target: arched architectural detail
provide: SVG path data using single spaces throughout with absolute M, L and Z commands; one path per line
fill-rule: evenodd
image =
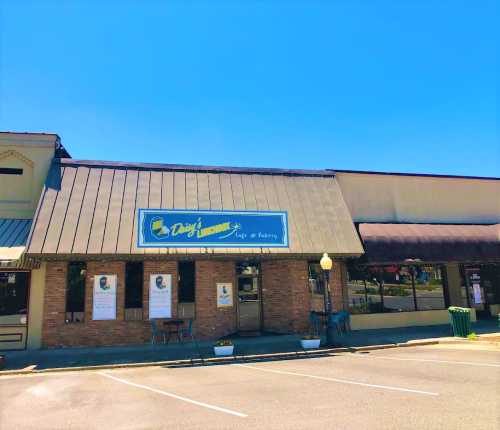
M 34 162 L 17 151 L 13 150 L 9 150 L 4 152 L 0 153 L 0 160 L 11 157 L 15 157 L 29 166 L 33 168 L 34 166 Z

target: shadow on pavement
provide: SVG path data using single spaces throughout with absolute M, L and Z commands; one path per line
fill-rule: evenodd
M 89 366 L 149 363 L 180 360 L 191 360 L 190 365 L 194 365 L 201 359 L 214 358 L 212 342 L 199 342 L 198 345 L 192 343 L 161 345 L 153 345 L 149 344 L 126 346 L 83 348 L 67 348 L 44 350 L 22 351 L 13 351 L 5 352 L 6 362 L 5 370 L 21 370 L 31 366 L 36 370 Z M 345 336 L 337 338 L 336 342 L 339 346 L 354 347 L 403 343 L 411 341 L 452 336 L 451 327 L 447 325 L 354 331 Z M 234 337 L 235 353 L 239 360 L 248 361 L 252 355 L 265 354 L 284 354 L 277 358 L 283 360 L 313 358 L 312 354 L 305 353 L 300 346 L 300 335 L 269 335 L 261 337 L 245 338 Z M 499 332 L 498 323 L 494 320 L 477 322 L 472 325 L 472 331 L 478 334 L 492 333 Z M 321 357 L 320 352 L 313 357 Z M 274 358 L 264 358 L 269 361 Z

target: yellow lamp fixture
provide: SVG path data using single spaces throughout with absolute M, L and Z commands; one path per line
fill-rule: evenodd
M 333 264 L 332 260 L 328 255 L 328 253 L 324 253 L 322 259 L 321 257 L 320 264 L 321 268 L 325 271 L 327 271 L 331 270 Z

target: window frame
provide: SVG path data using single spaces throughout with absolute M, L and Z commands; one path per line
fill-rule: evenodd
M 27 323 L 29 315 L 30 293 L 31 293 L 31 272 L 26 270 L 13 269 L 10 269 L 6 270 L 2 270 L 3 273 L 22 273 L 26 274 L 26 313 L 24 314 L 9 314 L 12 315 L 22 315 L 26 317 L 26 323 L 22 323 L 19 325 L 27 325 Z M 1 324 L 0 324 L 1 327 L 3 325 Z M 6 324 L 9 325 L 11 324 Z
M 350 266 L 360 272 L 365 272 L 364 277 L 357 280 L 363 280 L 365 303 L 369 303 L 367 282 L 370 276 L 367 272 L 371 268 L 376 268 L 377 270 L 372 278 L 377 282 L 379 293 L 376 295 L 380 297 L 380 306 L 381 310 L 378 312 L 360 312 L 360 314 L 377 314 L 394 313 L 415 312 L 431 310 L 445 310 L 447 307 L 447 297 L 448 287 L 445 267 L 441 264 L 423 264 L 419 265 L 399 264 L 388 264 L 384 265 L 376 265 L 370 266 L 366 265 L 358 266 Z M 385 268 L 396 266 L 400 268 L 407 268 L 410 274 L 411 288 L 412 293 L 411 297 L 413 304 L 413 309 L 391 312 L 385 310 L 385 299 L 390 296 L 385 293 L 385 276 L 387 272 Z M 416 268 L 421 267 L 426 267 L 430 266 L 440 271 L 441 288 L 443 303 L 443 308 L 437 309 L 419 309 L 419 302 L 417 292 Z M 348 264 L 347 268 L 348 272 L 347 288 L 348 304 L 350 310 L 352 308 L 349 284 L 350 280 L 349 271 L 350 268 Z
M 177 275 L 178 279 L 177 286 L 177 290 L 178 304 L 189 304 L 196 303 L 196 262 L 189 260 L 179 260 L 177 267 Z M 193 278 L 192 276 L 193 284 L 193 300 L 188 301 L 181 299 L 182 295 L 181 290 L 183 283 L 181 280 L 181 265 L 188 264 L 192 265 L 193 271 Z
M 66 282 L 65 295 L 65 324 L 76 324 L 85 322 L 86 303 L 87 283 L 87 261 L 69 261 L 67 264 Z M 85 274 L 83 276 L 83 305 L 81 311 L 68 310 L 70 285 L 70 266 L 73 264 L 78 264 L 83 266 L 83 269 L 79 269 L 85 271 Z
M 24 169 L 22 168 L 14 168 L 4 167 L 0 167 L 0 174 L 7 175 L 15 175 L 22 176 L 24 172 Z
M 143 319 L 144 305 L 144 261 L 125 261 L 124 280 L 124 297 L 123 301 L 124 309 L 124 319 L 134 321 L 141 320 Z M 129 269 L 132 265 L 136 266 L 140 266 L 140 276 L 138 285 L 140 285 L 140 296 L 139 298 L 140 306 L 128 306 L 127 301 L 127 292 L 132 290 L 130 284 L 131 280 L 129 276 Z M 135 267 L 134 270 L 138 270 Z
M 319 260 L 308 260 L 308 283 L 309 289 L 311 294 L 320 296 L 324 296 L 325 292 L 325 279 L 323 271 L 321 268 Z M 317 278 L 312 278 L 311 266 L 316 265 L 320 266 L 319 267 L 318 276 Z M 311 279 L 315 279 L 316 283 L 316 289 L 311 287 Z

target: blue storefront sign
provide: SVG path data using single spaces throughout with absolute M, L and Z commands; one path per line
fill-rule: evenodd
M 144 248 L 149 247 L 214 247 L 233 248 L 256 247 L 288 247 L 288 221 L 286 212 L 268 211 L 230 211 L 196 210 L 144 209 L 138 209 L 138 247 Z

